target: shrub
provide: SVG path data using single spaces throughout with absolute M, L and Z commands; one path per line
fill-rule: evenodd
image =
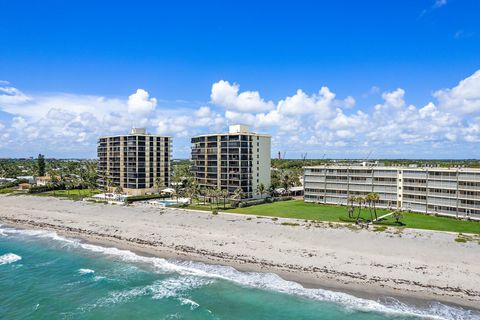
M 67 188 L 66 187 L 65 183 L 59 183 L 55 184 L 49 184 L 41 186 L 33 186 L 29 189 L 28 193 L 29 193 L 33 194 L 46 192 L 56 190 L 64 190 Z
M 164 199 L 170 197 L 169 195 L 161 194 L 156 194 L 154 195 L 146 195 L 130 196 L 125 199 L 126 203 L 130 203 L 138 201 L 148 200 L 155 199 Z
M 212 212 L 213 215 L 218 215 L 218 210 L 217 209 L 213 209 Z
M 28 180 L 22 179 L 18 180 L 17 180 L 10 182 L 5 182 L 7 183 L 0 184 L 0 189 L 5 189 L 17 187 L 20 183 L 28 183 Z
M 248 206 L 259 205 L 259 204 L 263 204 L 265 203 L 265 199 L 254 199 L 256 200 L 251 200 L 247 201 Z

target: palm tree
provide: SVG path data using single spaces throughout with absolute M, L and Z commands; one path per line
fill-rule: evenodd
M 373 192 L 371 197 L 375 219 L 376 221 L 378 218 L 376 208 L 376 203 L 378 203 L 380 199 L 379 193 Z
M 349 218 L 352 218 L 354 214 L 355 208 L 356 197 L 354 196 L 350 196 L 347 201 L 351 204 L 348 209 L 348 214 Z
M 194 181 L 189 185 L 188 190 L 188 192 L 190 196 L 192 205 L 193 203 L 193 199 L 194 199 L 198 200 L 198 196 L 200 192 L 200 188 L 198 184 Z
M 209 198 L 210 210 L 213 210 L 213 199 L 215 190 L 211 188 L 206 188 L 205 192 L 205 196 Z
M 173 184 L 173 185 L 175 192 L 176 200 L 178 204 L 179 195 L 181 187 L 181 181 L 178 179 L 174 179 Z
M 288 196 L 290 192 L 290 188 L 294 185 L 294 183 L 293 179 L 287 171 L 284 171 L 281 177 L 281 185 L 284 189 L 287 196 Z
M 400 220 L 403 218 L 403 215 L 401 211 L 400 210 L 396 210 L 393 214 L 394 219 L 395 219 L 397 224 L 401 224 Z
M 266 190 L 265 185 L 262 183 L 260 183 L 257 188 L 257 191 L 261 198 L 263 199 L 263 194 L 265 194 Z
M 216 204 L 218 210 L 219 198 L 222 197 L 222 190 L 219 188 L 216 189 L 215 188 L 213 193 L 216 201 Z
M 109 177 L 107 177 L 106 184 L 107 193 L 108 191 L 109 193 L 110 189 L 113 185 L 112 179 Z
M 234 192 L 233 198 L 239 200 L 241 200 L 242 199 L 244 195 L 243 190 L 239 187 L 237 187 Z
M 116 185 L 114 192 L 116 194 L 121 194 L 123 193 L 123 189 L 120 185 Z
M 157 193 L 160 193 L 160 188 L 163 184 L 161 178 L 157 176 L 154 181 L 154 185 L 156 189 L 157 187 Z
M 108 188 L 107 182 L 108 178 L 107 172 L 105 170 L 101 172 L 102 188 L 104 192 L 104 198 L 106 201 L 106 195 Z
M 54 170 L 49 170 L 50 179 L 50 183 L 51 183 L 53 191 L 53 195 L 55 196 L 56 184 L 57 186 L 58 181 L 56 173 Z
M 356 196 L 356 201 L 357 201 L 359 205 L 358 208 L 358 213 L 356 221 L 358 222 L 360 218 L 362 206 L 365 202 L 365 198 L 360 196 L 358 196 L 357 198 Z
M 226 207 L 226 198 L 228 198 L 229 194 L 228 190 L 224 189 L 222 190 L 221 191 L 221 196 L 223 199 L 223 209 L 227 208 Z
M 368 207 L 370 214 L 371 220 L 369 221 L 373 222 L 372 204 L 373 200 L 373 193 L 369 193 L 365 198 L 365 204 L 369 206 Z
M 200 192 L 203 196 L 203 205 L 206 205 L 206 199 L 207 189 L 205 187 L 201 187 L 200 190 Z

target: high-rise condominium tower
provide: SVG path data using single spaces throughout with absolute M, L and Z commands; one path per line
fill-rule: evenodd
M 271 183 L 270 174 L 270 169 L 271 137 L 267 135 L 250 132 L 248 127 L 243 125 L 234 125 L 230 127 L 229 133 L 217 134 L 209 134 L 196 136 L 191 139 L 192 147 L 192 170 L 196 181 L 201 187 L 205 187 L 226 190 L 232 194 L 239 187 L 242 189 L 244 198 L 251 198 L 258 194 L 258 187 L 261 183 L 268 189 Z
M 171 145 L 171 137 L 147 134 L 145 129 L 141 128 L 133 128 L 130 135 L 120 135 L 99 137 L 97 146 L 99 186 L 103 187 L 106 185 L 112 190 L 119 186 L 129 195 L 139 195 L 155 191 L 170 185 Z

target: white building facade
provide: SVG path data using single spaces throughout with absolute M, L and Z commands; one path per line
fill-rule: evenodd
M 379 194 L 380 200 L 377 206 L 385 208 L 399 208 L 421 213 L 480 218 L 480 169 L 470 168 L 422 168 L 367 166 L 316 166 L 304 168 L 305 202 L 346 205 L 350 196 L 365 196 L 369 193 L 374 192 Z
M 226 190 L 232 194 L 239 186 L 242 190 L 245 198 L 251 198 L 258 194 L 258 187 L 261 183 L 268 189 L 271 184 L 270 172 L 271 162 L 271 137 L 267 135 L 250 132 L 248 127 L 243 125 L 232 125 L 228 133 L 216 134 L 209 134 L 196 136 L 191 139 L 192 147 L 192 153 L 191 157 L 192 165 L 192 171 L 196 182 L 202 187 L 212 188 Z

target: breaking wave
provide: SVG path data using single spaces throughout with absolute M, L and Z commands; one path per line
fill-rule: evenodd
M 146 286 L 134 288 L 129 290 L 113 292 L 108 296 L 99 301 L 97 305 L 102 305 L 127 301 L 135 297 L 148 295 L 155 299 L 174 297 L 183 304 L 187 304 L 194 308 L 198 307 L 197 303 L 180 294 L 186 290 L 207 285 L 216 279 L 227 280 L 243 286 L 251 287 L 304 297 L 312 300 L 334 302 L 349 309 L 370 312 L 375 312 L 396 315 L 406 315 L 432 319 L 480 319 L 480 314 L 474 311 L 447 305 L 437 302 L 432 302 L 429 306 L 419 307 L 407 304 L 392 298 L 379 301 L 361 298 L 345 293 L 329 290 L 304 288 L 301 284 L 285 280 L 273 273 L 241 272 L 231 267 L 190 261 L 167 260 L 162 258 L 142 256 L 130 251 L 84 243 L 78 240 L 61 237 L 54 232 L 33 230 L 20 230 L 10 228 L 6 229 L 0 229 L 3 233 L 24 235 L 51 239 L 79 249 L 112 257 L 128 263 L 143 264 L 149 265 L 155 272 L 178 274 L 178 276 L 165 280 L 158 281 Z M 79 273 L 89 273 L 95 271 L 87 269 L 80 269 Z
M 6 253 L 8 254 L 1 255 L 0 258 L 0 265 L 3 265 L 12 263 L 18 261 L 22 259 L 22 257 L 13 253 Z

